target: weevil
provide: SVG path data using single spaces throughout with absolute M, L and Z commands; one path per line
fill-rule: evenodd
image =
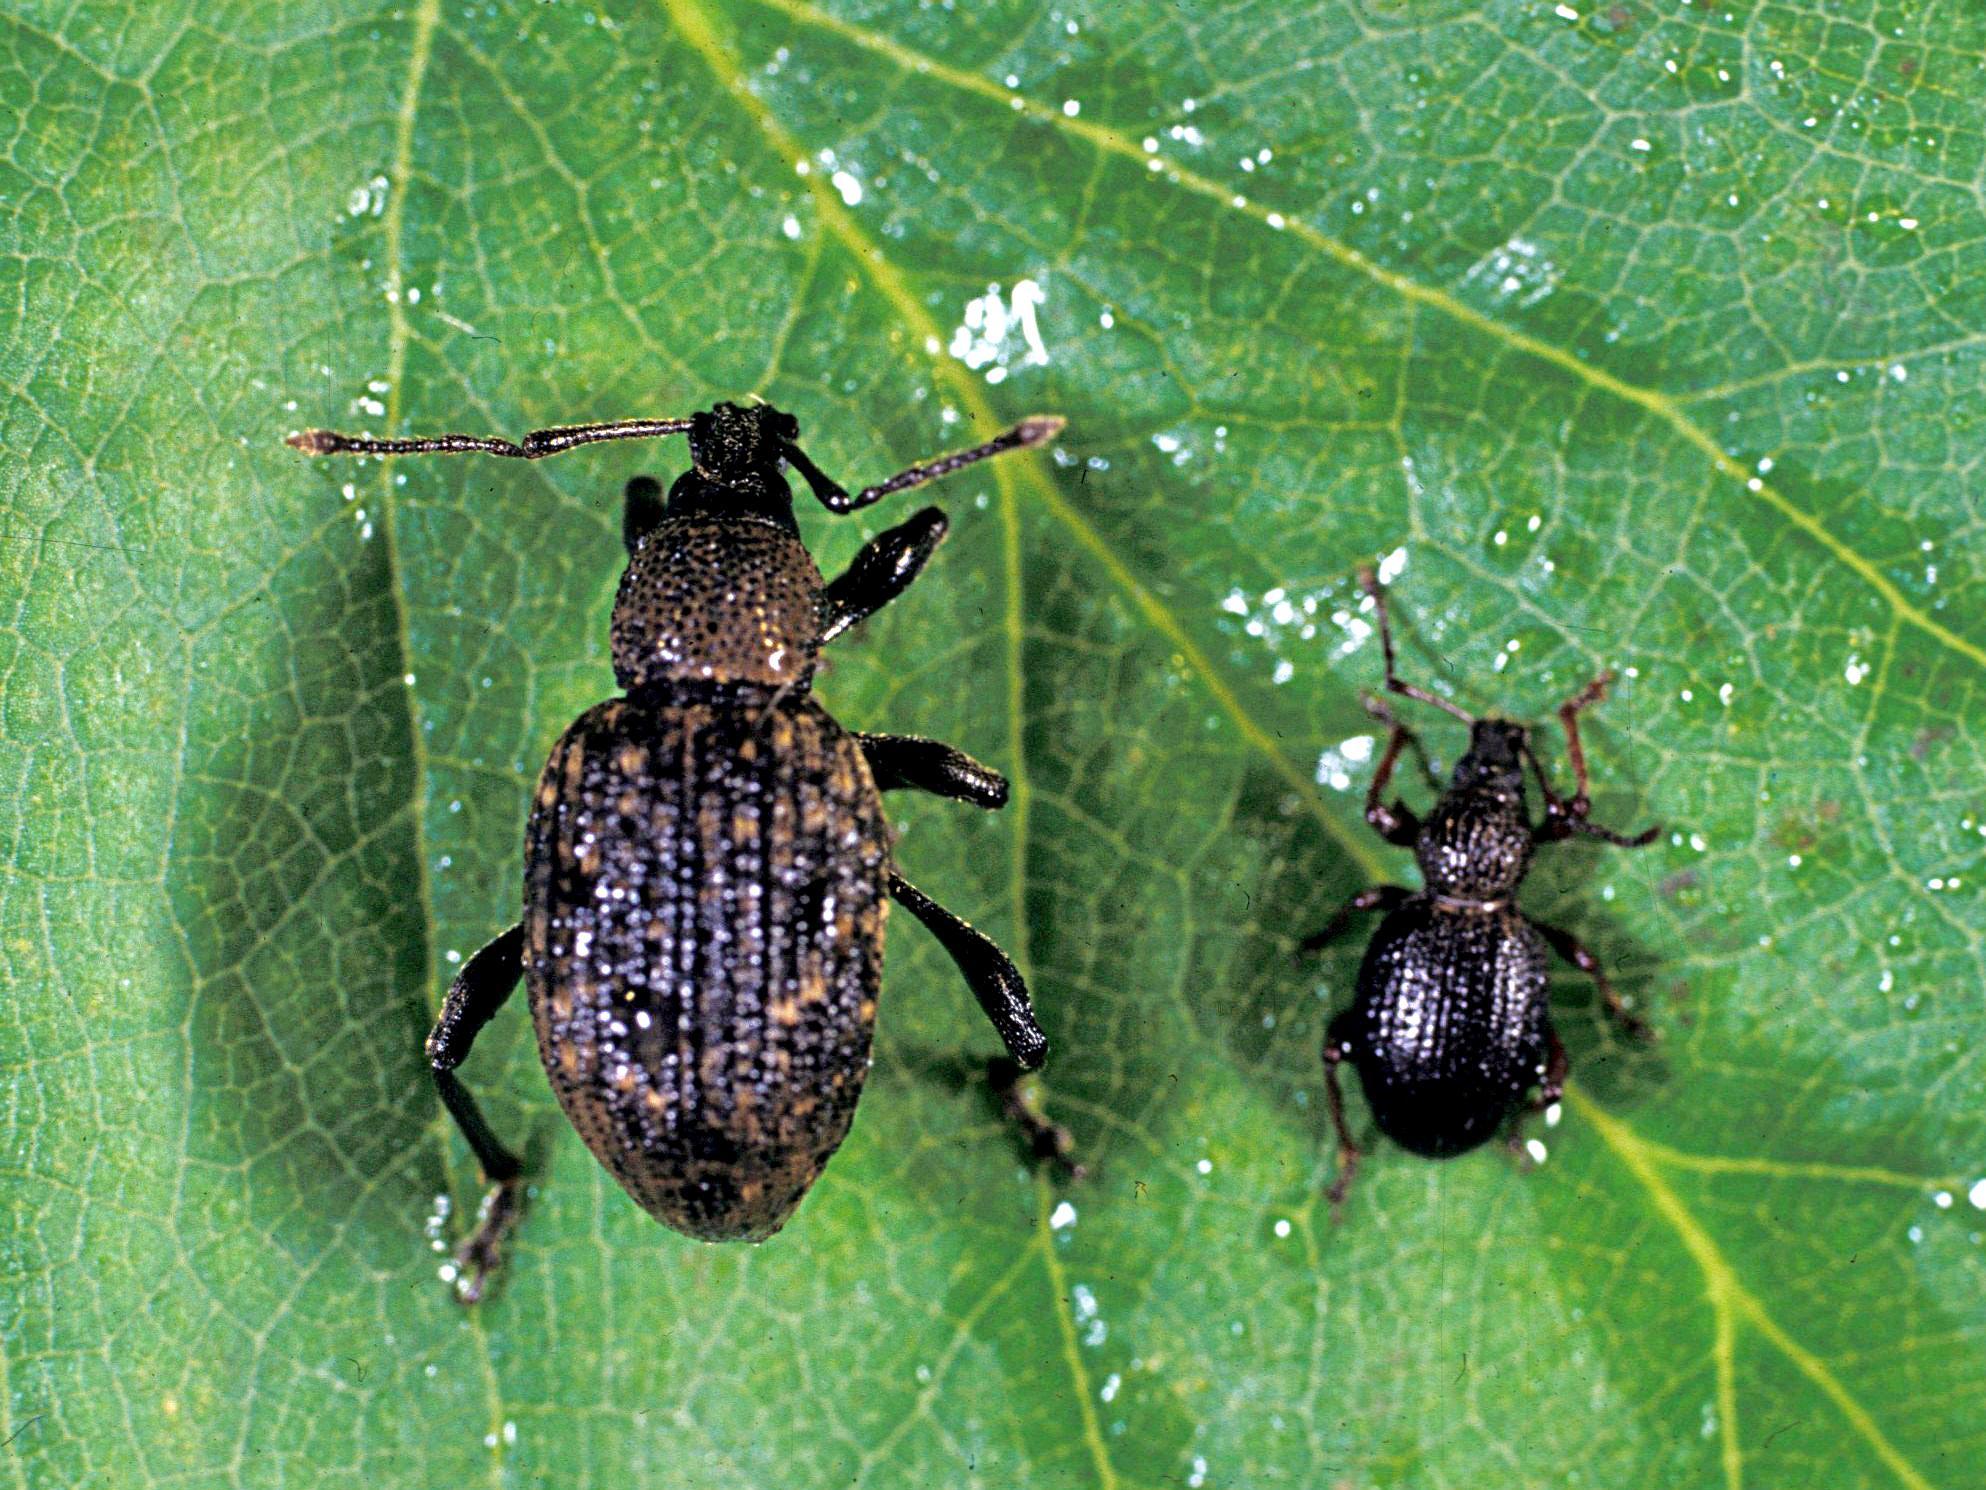
M 521 1207 L 522 1162 L 492 1131 L 456 1070 L 521 979 L 526 985 L 541 1058 L 563 1110 L 597 1158 L 641 1207 L 668 1226 L 703 1241 L 761 1241 L 781 1229 L 847 1133 L 870 1062 L 889 900 L 922 922 L 951 956 L 1021 1072 L 1039 1068 L 1047 1048 L 1020 971 L 990 939 L 913 887 L 894 867 L 881 793 L 907 787 L 997 810 L 1009 791 L 1002 775 L 934 739 L 848 732 L 811 695 L 821 649 L 897 597 L 915 580 L 948 530 L 945 514 L 930 506 L 868 542 L 840 577 L 826 583 L 800 537 L 784 466 L 797 470 L 826 509 L 844 514 L 984 459 L 1052 439 L 1063 420 L 1031 417 L 982 445 L 918 464 L 850 496 L 801 453 L 797 418 L 773 406 L 724 404 L 686 418 L 636 419 L 539 429 L 518 440 L 456 434 L 383 440 L 307 429 L 287 441 L 310 455 L 478 452 L 528 461 L 600 441 L 686 434 L 692 464 L 662 498 L 659 482 L 639 476 L 624 491 L 622 535 L 628 556 L 610 621 L 612 667 L 623 694 L 586 711 L 559 737 L 539 778 L 525 829 L 523 915 L 461 967 L 425 1046 L 435 1086 L 493 1188 L 458 1258 L 457 1296 L 478 1299 Z
M 1623 1006 L 1596 957 L 1567 932 L 1526 917 L 1515 901 L 1537 846 L 1581 835 L 1631 849 L 1653 842 L 1659 826 L 1629 837 L 1591 822 L 1587 771 L 1577 716 L 1603 697 L 1612 675 L 1601 673 L 1557 710 L 1576 784 L 1570 798 L 1554 791 L 1523 724 L 1470 714 L 1451 701 L 1399 678 L 1384 589 L 1370 570 L 1360 570 L 1360 583 L 1375 602 L 1388 691 L 1438 708 L 1470 725 L 1470 743 L 1445 788 L 1434 778 L 1417 736 L 1377 698 L 1366 706 L 1390 731 L 1365 800 L 1364 819 L 1389 843 L 1413 848 L 1424 882 L 1419 893 L 1392 884 L 1372 887 L 1355 896 L 1301 948 L 1309 953 L 1328 943 L 1361 911 L 1385 911 L 1358 970 L 1354 1003 L 1328 1025 L 1323 1057 L 1328 1105 L 1338 1144 L 1339 1170 L 1328 1197 L 1340 1205 L 1361 1157 L 1346 1120 L 1338 1066 L 1352 1063 L 1380 1132 L 1414 1153 L 1439 1159 L 1470 1151 L 1491 1137 L 1536 1088 L 1529 1108 L 1540 1111 L 1560 1099 L 1570 1062 L 1550 1019 L 1547 992 L 1547 947 L 1593 978 L 1606 1012 L 1631 1036 L 1645 1040 L 1651 1032 Z M 1385 795 L 1401 752 L 1411 745 L 1439 796 L 1425 819 Z M 1532 823 L 1525 790 L 1526 765 L 1535 776 L 1544 807 L 1542 821 Z

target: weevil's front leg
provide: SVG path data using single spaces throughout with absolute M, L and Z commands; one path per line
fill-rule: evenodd
M 1348 1011 L 1336 1017 L 1328 1028 L 1322 1056 L 1325 1074 L 1327 1103 L 1337 1140 L 1338 1174 L 1326 1193 L 1335 1217 L 1357 1172 L 1361 1151 L 1352 1140 L 1346 1118 L 1338 1068 L 1349 1057 L 1352 1028 Z
M 825 587 L 822 644 L 828 643 L 899 596 L 917 577 L 945 535 L 949 524 L 943 511 L 930 506 L 873 539 L 860 550 L 845 572 Z
M 1647 1023 L 1629 1011 L 1620 997 L 1613 989 L 1597 957 L 1567 931 L 1532 920 L 1531 924 L 1559 954 L 1593 979 L 1605 1010 L 1624 1034 L 1635 1040 L 1648 1041 L 1654 1039 L 1654 1031 Z
M 460 1302 L 475 1303 L 482 1295 L 487 1279 L 500 1263 L 502 1241 L 521 1211 L 522 1163 L 492 1132 L 470 1092 L 454 1072 L 467 1057 L 477 1035 L 506 1002 L 522 977 L 523 927 L 521 923 L 504 932 L 470 958 L 452 984 L 439 1017 L 425 1045 L 438 1094 L 476 1156 L 492 1189 L 485 1199 L 477 1228 L 458 1250 L 456 1293 Z
M 987 1017 L 1001 1037 L 1011 1058 L 1025 1072 L 1041 1067 L 1047 1052 L 1047 1040 L 1037 1021 L 1024 981 L 1012 961 L 985 935 L 940 906 L 892 870 L 889 881 L 890 894 L 935 936 L 957 965 Z
M 1389 885 L 1373 886 L 1360 892 L 1342 906 L 1321 930 L 1304 939 L 1299 945 L 1299 953 L 1309 953 L 1320 949 L 1340 934 L 1354 914 L 1376 909 L 1391 912 L 1412 896 L 1413 892 L 1404 887 Z
M 624 545 L 630 557 L 634 554 L 642 539 L 662 521 L 666 514 L 666 503 L 661 484 L 653 477 L 642 475 L 631 478 L 624 490 L 622 533 Z
M 858 734 L 856 738 L 879 790 L 914 788 L 988 809 L 1001 808 L 1008 799 L 1009 785 L 1002 775 L 951 746 L 924 737 L 871 734 Z

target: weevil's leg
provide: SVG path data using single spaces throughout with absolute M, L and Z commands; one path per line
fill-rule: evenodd
M 1568 755 L 1574 772 L 1575 793 L 1564 808 L 1571 816 L 1571 831 L 1623 847 L 1640 847 L 1652 842 L 1660 833 L 1660 824 L 1654 825 L 1635 835 L 1626 835 L 1593 823 L 1587 818 L 1590 808 L 1588 771 L 1577 723 L 1578 714 L 1604 697 L 1613 676 L 1610 672 L 1603 672 L 1572 698 L 1561 705 L 1558 714 L 1567 744 Z
M 311 428 L 287 436 L 285 443 L 309 455 L 349 454 L 366 455 L 403 455 L 437 453 L 482 453 L 509 458 L 536 460 L 591 443 L 614 440 L 651 438 L 689 432 L 692 421 L 688 418 L 639 418 L 553 427 L 531 431 L 515 442 L 499 437 L 452 433 L 430 436 L 379 439 Z
M 903 593 L 917 577 L 945 535 L 949 524 L 943 511 L 929 506 L 899 525 L 880 534 L 861 549 L 844 572 L 825 587 L 821 644 L 828 643 Z
M 1447 789 L 1438 774 L 1417 732 L 1401 723 L 1383 699 L 1367 694 L 1361 696 L 1361 703 L 1368 714 L 1392 730 L 1404 730 L 1406 746 L 1414 753 L 1425 782 L 1437 796 Z
M 1385 665 L 1385 682 L 1387 690 L 1430 704 L 1468 723 L 1474 723 L 1473 716 L 1451 701 L 1399 678 L 1396 671 L 1396 661 L 1384 588 L 1370 568 L 1361 567 L 1358 576 L 1361 587 L 1375 600 Z
M 1338 1174 L 1326 1193 L 1334 1214 L 1338 1211 L 1358 1169 L 1361 1151 L 1352 1140 L 1346 1118 L 1338 1068 L 1349 1057 L 1351 1036 L 1350 1014 L 1348 1010 L 1336 1017 L 1329 1026 L 1322 1055 L 1325 1075 L 1327 1103 L 1337 1140 Z
M 1654 1039 L 1654 1031 L 1647 1023 L 1629 1011 L 1612 986 L 1596 956 L 1569 933 L 1531 919 L 1530 924 L 1541 934 L 1558 954 L 1593 979 L 1604 1008 L 1624 1034 L 1640 1042 Z
M 1299 953 L 1311 953 L 1323 947 L 1340 934 L 1354 914 L 1376 909 L 1391 912 L 1412 896 L 1413 892 L 1404 887 L 1383 884 L 1361 891 L 1342 906 L 1321 930 L 1304 939 L 1299 945 Z
M 1059 416 L 1031 416 L 986 443 L 911 466 L 884 481 L 864 488 L 853 496 L 826 475 L 794 445 L 784 446 L 785 459 L 805 478 L 817 499 L 832 512 L 845 513 L 865 507 L 885 496 L 937 479 L 974 463 L 1012 450 L 1033 447 L 1053 438 L 1067 423 Z
M 986 936 L 924 895 L 893 870 L 889 880 L 889 893 L 931 932 L 953 959 L 1014 1061 L 1025 1071 L 1038 1070 L 1046 1057 L 1047 1043 L 1031 1004 L 1025 983 L 1012 961 Z
M 1538 782 L 1546 810 L 1544 820 L 1534 828 L 1534 840 L 1539 843 L 1559 841 L 1576 834 L 1593 837 L 1617 846 L 1631 848 L 1643 847 L 1654 841 L 1661 831 L 1660 824 L 1652 825 L 1637 835 L 1626 835 L 1592 822 L 1588 816 L 1590 803 L 1583 792 L 1571 799 L 1562 798 L 1554 790 L 1535 751 L 1527 741 L 1522 748 Z M 1576 734 L 1569 734 L 1569 740 L 1576 741 Z M 1583 755 L 1580 761 L 1583 773 Z
M 1003 1112 L 1020 1130 L 1035 1157 L 1053 1162 L 1072 1180 L 1079 1181 L 1088 1178 L 1088 1168 L 1075 1158 L 1076 1147 L 1072 1131 L 1048 1116 L 1044 1091 L 1039 1075 L 1023 1070 L 1018 1062 L 1004 1056 L 992 1058 L 988 1064 L 988 1079 L 1001 1102 Z
M 935 740 L 921 737 L 859 733 L 856 738 L 879 790 L 914 788 L 988 809 L 1002 808 L 1008 798 L 1009 786 L 1005 777 L 957 749 Z
M 1418 816 L 1398 797 L 1389 807 L 1382 799 L 1389 784 L 1402 748 L 1411 741 L 1418 747 L 1417 737 L 1407 727 L 1392 719 L 1390 711 L 1375 708 L 1374 715 L 1384 719 L 1391 725 L 1388 742 L 1376 769 L 1366 797 L 1364 816 L 1369 825 L 1387 841 L 1396 845 L 1411 846 L 1417 839 L 1421 826 Z
M 520 1160 L 494 1135 L 471 1094 L 454 1073 L 467 1057 L 477 1035 L 506 1002 L 522 976 L 523 927 L 521 923 L 504 932 L 470 958 L 452 984 L 436 1023 L 425 1046 L 437 1092 L 475 1155 L 492 1190 L 485 1199 L 477 1228 L 458 1250 L 457 1298 L 471 1304 L 481 1297 L 487 1277 L 499 1266 L 502 1241 L 521 1211 L 522 1169 Z
M 643 537 L 662 521 L 666 508 L 662 485 L 654 478 L 644 475 L 631 478 L 624 490 L 622 534 L 625 548 L 630 555 L 634 553 Z

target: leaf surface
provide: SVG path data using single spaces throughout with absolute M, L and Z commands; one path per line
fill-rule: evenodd
M 678 0 L 654 8 L 19 5 L 0 25 L 0 275 L 16 315 L 0 346 L 0 781 L 5 1207 L 0 1471 L 20 1485 L 1828 1486 L 1967 1486 L 1986 1451 L 1986 1087 L 1977 1046 L 1982 927 L 1980 400 L 1986 21 L 1969 6 L 1045 6 Z M 690 1244 L 639 1214 L 556 1117 L 520 1006 L 491 1026 L 466 1070 L 500 1131 L 525 1139 L 539 1183 L 499 1296 L 465 1313 L 436 1279 L 478 1180 L 426 1084 L 419 1042 L 453 968 L 516 914 L 521 826 L 534 773 L 562 725 L 612 689 L 605 648 L 624 480 L 682 468 L 680 445 L 603 447 L 550 462 L 307 463 L 278 442 L 297 426 L 491 430 L 693 408 L 751 393 L 798 412 L 817 462 L 855 483 L 1038 410 L 1070 417 L 1057 453 L 995 462 L 933 489 L 954 534 L 917 587 L 834 652 L 819 691 L 849 727 L 939 735 L 1013 777 L 1004 813 L 893 797 L 905 872 L 1023 960 L 1054 1044 L 1049 1094 L 1096 1173 L 1075 1187 L 1028 1167 L 974 1073 L 994 1042 L 942 953 L 904 916 L 892 928 L 877 1066 L 852 1137 L 789 1229 L 758 1250 Z M 1604 821 L 1666 824 L 1654 848 L 1548 850 L 1524 904 L 1593 946 L 1663 1039 L 1625 1046 L 1570 969 L 1554 981 L 1573 1090 L 1529 1173 L 1494 1149 L 1439 1166 L 1378 1146 L 1336 1222 L 1318 1048 L 1358 966 L 1359 935 L 1302 964 L 1293 947 L 1360 887 L 1413 872 L 1361 824 L 1380 660 L 1354 569 L 1387 559 L 1407 674 L 1476 708 L 1540 719 L 1602 669 L 1619 676 L 1587 732 Z M 825 572 L 910 508 L 900 500 L 847 520 L 801 514 Z M 1435 716 L 1428 749 L 1452 764 L 1461 730 Z

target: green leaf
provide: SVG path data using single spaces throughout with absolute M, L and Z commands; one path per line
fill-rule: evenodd
M 0 795 L 5 1179 L 0 1471 L 13 1485 L 1300 1486 L 1968 1486 L 1986 1452 L 1986 1082 L 1979 1053 L 1986 582 L 1978 501 L 1986 236 L 1986 19 L 1972 6 L 1074 6 L 674 0 L 658 7 L 26 4 L 0 20 L 0 298 L 14 310 L 0 346 Z M 466 1070 L 502 1132 L 527 1139 L 538 1183 L 499 1295 L 465 1312 L 436 1277 L 478 1180 L 425 1082 L 419 1042 L 456 961 L 515 917 L 526 793 L 557 730 L 612 688 L 604 650 L 625 478 L 682 468 L 681 445 L 603 447 L 545 463 L 305 461 L 279 442 L 300 425 L 493 430 L 702 406 L 754 393 L 796 410 L 825 469 L 861 481 L 1032 410 L 1070 416 L 1059 452 L 987 465 L 936 488 L 955 533 L 917 587 L 834 653 L 820 692 L 850 726 L 941 735 L 1013 776 L 1004 813 L 893 798 L 906 872 L 1024 960 L 1054 1045 L 1049 1093 L 1096 1173 L 1072 1186 L 1031 1169 L 972 1072 L 995 1043 L 944 957 L 906 916 L 893 923 L 876 1069 L 853 1135 L 788 1230 L 760 1249 L 699 1247 L 639 1214 L 557 1118 L 520 1007 L 491 1027 Z M 1406 673 L 1475 707 L 1538 718 L 1603 668 L 1619 674 L 1587 737 L 1604 821 L 1667 828 L 1643 853 L 1580 844 L 1543 853 L 1524 903 L 1592 944 L 1663 1037 L 1645 1051 L 1617 1040 L 1570 969 L 1554 982 L 1574 1086 L 1530 1171 L 1494 1148 L 1439 1165 L 1378 1145 L 1336 1222 L 1318 1048 L 1357 968 L 1358 935 L 1299 965 L 1293 945 L 1358 888 L 1412 873 L 1360 823 L 1380 662 L 1353 572 L 1390 555 Z M 802 523 L 829 573 L 908 506 Z M 1429 747 L 1452 763 L 1461 731 L 1432 717 Z

